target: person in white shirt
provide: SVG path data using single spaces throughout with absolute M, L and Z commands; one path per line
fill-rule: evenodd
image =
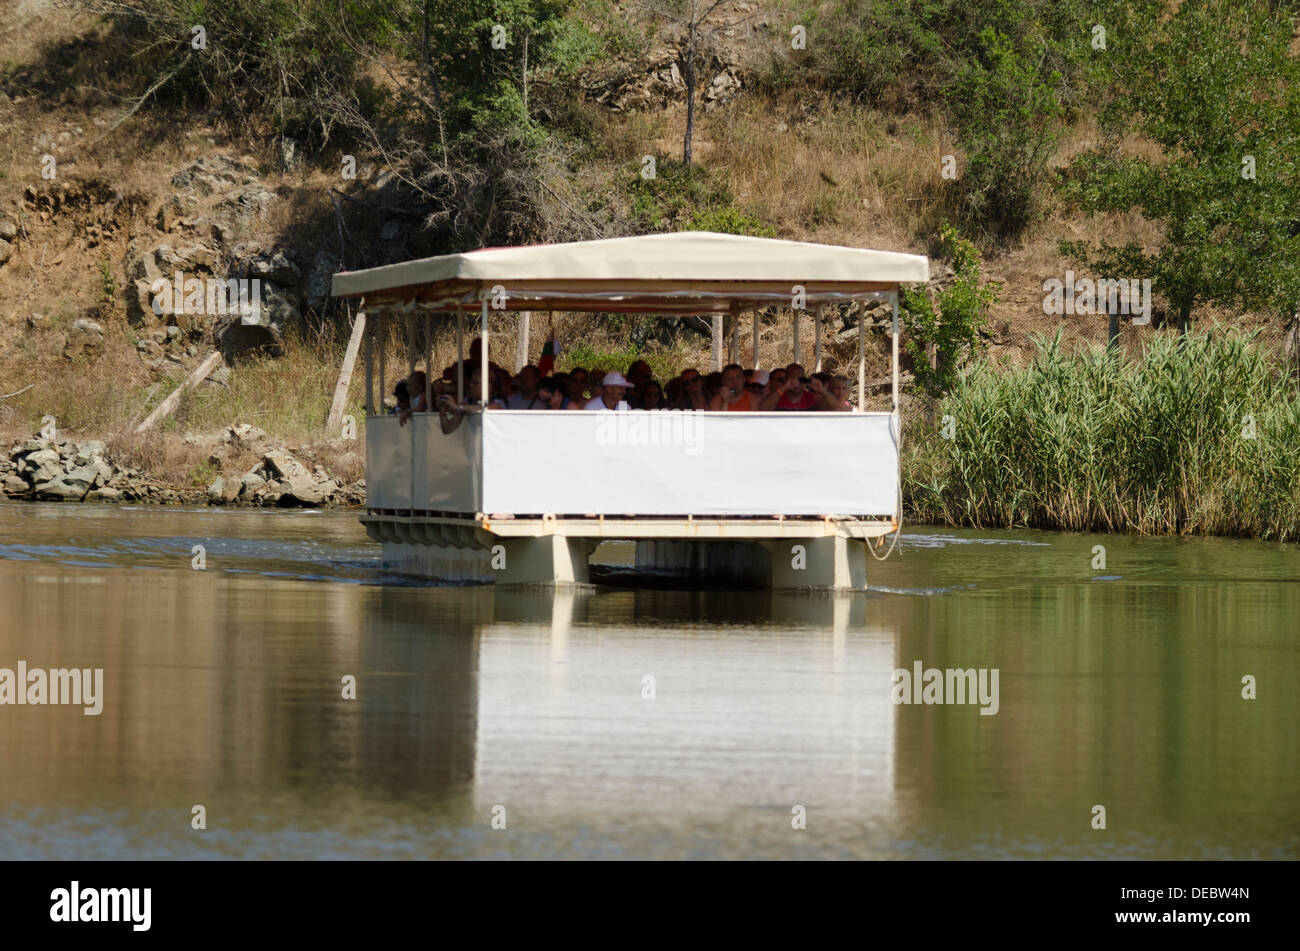
M 620 373 L 615 371 L 604 376 L 601 386 L 600 395 L 593 398 L 585 404 L 584 409 L 598 411 L 602 410 L 627 412 L 631 409 L 625 397 L 632 384 Z
M 505 405 L 507 409 L 530 409 L 541 408 L 541 402 L 537 396 L 537 384 L 540 378 L 539 368 L 533 365 L 526 365 L 515 378 L 515 391 L 505 399 Z

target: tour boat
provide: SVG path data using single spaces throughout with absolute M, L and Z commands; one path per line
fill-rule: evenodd
M 863 589 L 869 560 L 901 526 L 898 295 L 900 285 L 928 281 L 928 259 L 918 255 L 706 232 L 684 232 L 546 245 L 480 249 L 333 275 L 333 296 L 360 300 L 349 357 L 364 343 L 367 499 L 362 521 L 391 568 L 442 579 L 518 583 L 585 583 L 589 556 L 605 540 L 635 541 L 637 567 L 712 583 L 719 580 L 784 588 L 819 587 Z M 713 320 L 713 369 L 740 357 L 741 324 L 750 312 L 755 366 L 758 358 L 758 307 L 790 309 L 795 361 L 799 358 L 799 319 L 806 310 L 816 323 L 816 365 L 820 364 L 823 306 L 884 297 L 892 304 L 892 377 L 890 410 L 866 412 L 865 327 L 858 334 L 857 408 L 854 412 L 766 412 L 630 413 L 488 409 L 489 315 L 498 314 L 519 321 L 519 364 L 527 363 L 528 315 L 540 311 L 696 316 Z M 382 347 L 396 321 L 408 342 L 410 370 L 431 360 L 432 320 L 454 314 L 458 342 L 457 397 L 465 404 L 465 316 L 476 312 L 482 344 L 479 402 L 447 433 L 438 412 L 415 413 L 405 425 L 382 409 L 391 382 Z M 730 348 L 725 347 L 724 321 L 730 324 Z

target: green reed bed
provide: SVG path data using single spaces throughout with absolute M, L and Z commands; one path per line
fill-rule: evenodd
M 1084 531 L 1219 534 L 1293 540 L 1300 536 L 1300 391 L 1250 335 L 1215 329 L 1183 337 L 1161 335 L 1137 357 L 1129 358 L 1098 349 L 1066 354 L 1059 339 L 1039 341 L 1039 352 L 1030 366 L 1012 369 L 982 362 L 937 407 L 934 425 L 914 425 L 904 435 L 903 476 L 906 512 L 911 520 L 983 527 L 1029 527 Z

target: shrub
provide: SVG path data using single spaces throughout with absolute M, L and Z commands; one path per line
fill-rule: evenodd
M 924 287 L 905 287 L 900 295 L 900 321 L 906 335 L 903 346 L 913 364 L 916 384 L 927 396 L 938 397 L 949 392 L 957 382 L 964 362 L 977 356 L 981 348 L 979 332 L 986 327 L 989 309 L 997 300 L 998 284 L 980 285 L 980 257 L 974 245 L 961 237 L 953 226 L 945 223 L 941 228 L 940 239 L 944 257 L 950 260 L 954 271 L 953 283 L 939 294 L 937 314 Z M 929 343 L 935 346 L 935 366 L 931 368 L 927 349 Z

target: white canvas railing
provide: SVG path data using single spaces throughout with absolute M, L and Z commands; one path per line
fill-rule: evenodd
M 838 515 L 895 517 L 898 503 L 898 443 L 891 413 L 744 413 L 491 411 L 467 416 L 452 434 L 442 434 L 436 415 L 417 414 L 402 428 L 394 417 L 370 417 L 367 424 L 368 506 L 374 508 L 527 515 L 687 516 L 805 516 Z

